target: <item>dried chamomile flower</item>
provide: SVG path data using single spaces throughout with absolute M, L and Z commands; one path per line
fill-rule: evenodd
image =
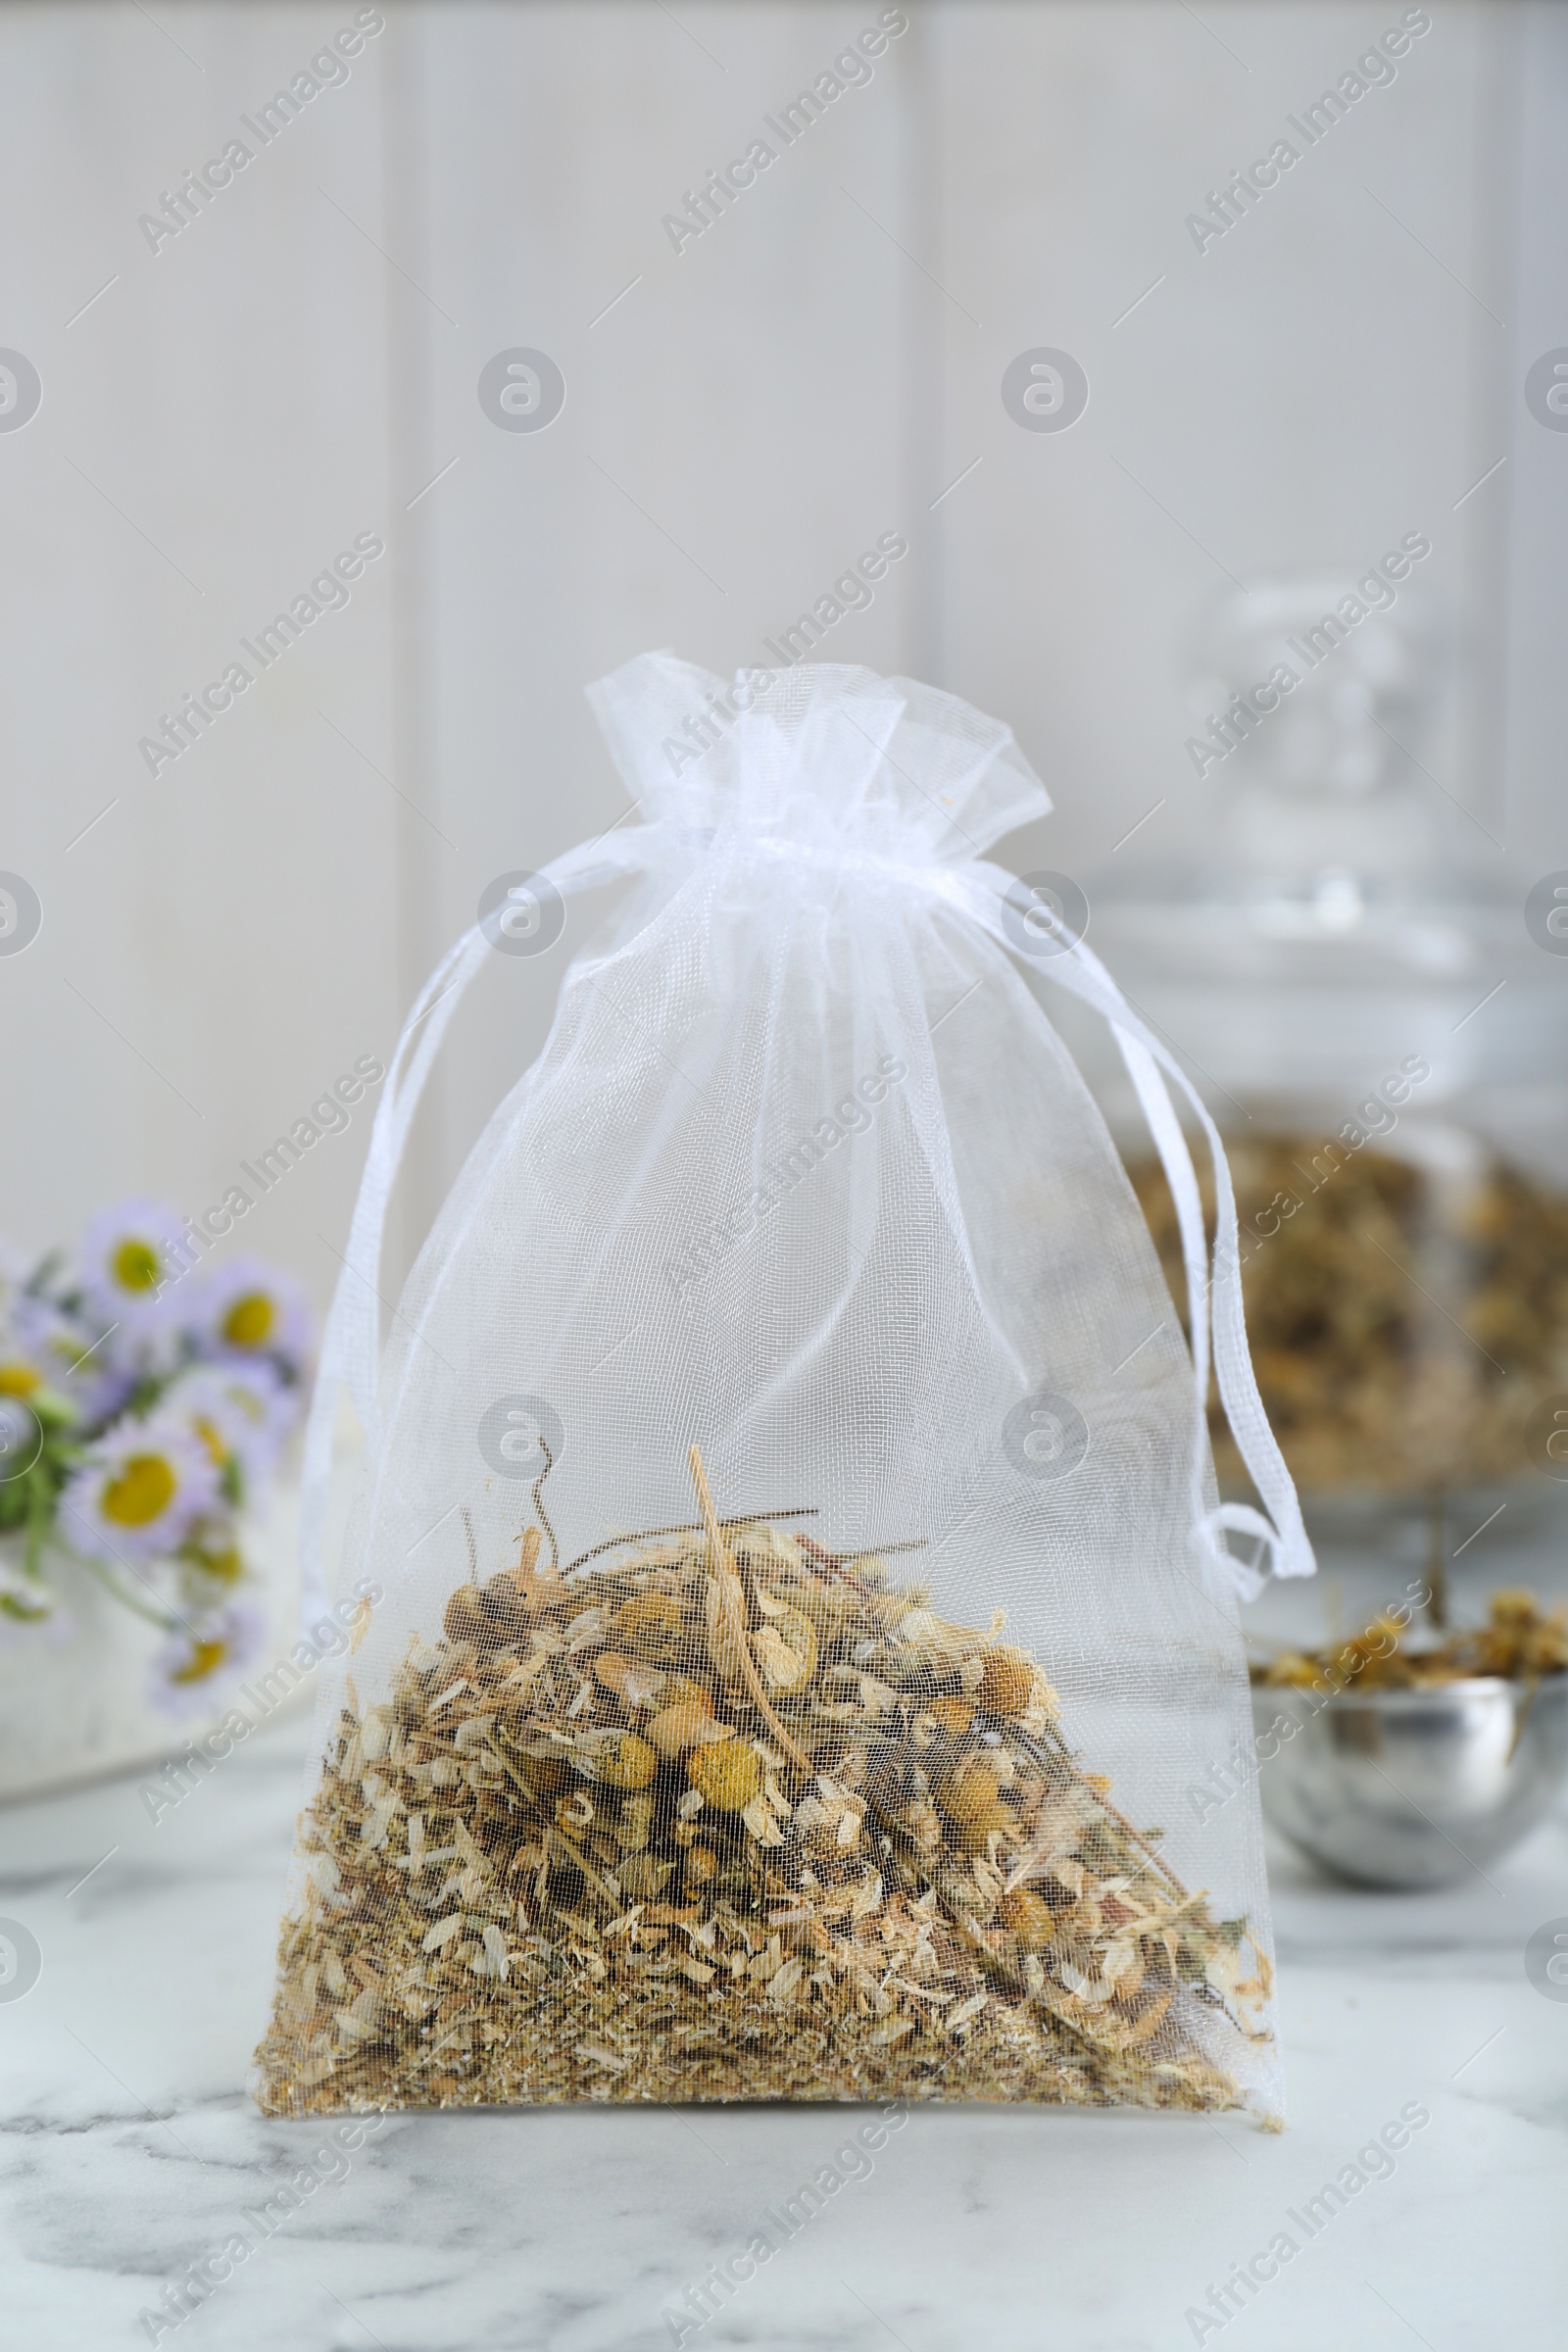
M 740 1739 L 735 1738 L 698 1747 L 688 1757 L 686 1771 L 693 1787 L 700 1791 L 706 1801 L 721 1811 L 741 1812 L 761 1792 L 762 1763 L 755 1748 Z
M 993 1810 L 999 1799 L 999 1770 L 994 1756 L 990 1752 L 977 1751 L 962 1755 L 943 1784 L 940 1792 L 943 1808 L 956 1822 L 964 1823 L 979 1819 Z
M 999 1923 L 1016 1937 L 1025 1951 L 1039 1952 L 1048 1949 L 1055 1936 L 1055 1918 L 1049 1905 L 1040 1895 L 1027 1887 L 1018 1887 L 1003 1893 L 998 1902 L 996 1914 Z
M 982 1661 L 982 1672 L 976 1694 L 978 1704 L 989 1712 L 1004 1716 L 1019 1716 L 1027 1706 L 1032 1695 L 1037 1671 L 1034 1662 L 1026 1653 L 1014 1648 L 998 1645 L 987 1650 Z
M 647 1845 L 654 1819 L 654 1804 L 651 1796 L 645 1792 L 629 1796 L 621 1807 L 615 1827 L 617 1841 L 630 1853 Z
M 634 1733 L 627 1731 L 611 1735 L 597 1751 L 595 1758 L 597 1778 L 612 1789 L 643 1790 L 653 1782 L 660 1758 L 648 1741 Z
M 618 1644 L 637 1657 L 662 1663 L 677 1663 L 683 1649 L 681 1604 L 668 1592 L 649 1592 L 633 1595 L 618 1609 L 612 1628 Z

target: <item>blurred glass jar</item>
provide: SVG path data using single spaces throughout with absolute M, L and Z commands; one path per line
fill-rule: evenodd
M 1429 608 L 1377 573 L 1348 597 L 1343 580 L 1277 580 L 1226 601 L 1203 638 L 1188 751 L 1207 816 L 1190 827 L 1188 870 L 1115 874 L 1092 888 L 1091 943 L 1191 1071 L 1225 1132 L 1241 1209 L 1244 1293 L 1259 1384 L 1282 1446 L 1307 1502 L 1427 1501 L 1546 1487 L 1568 1473 L 1568 1441 L 1550 1418 L 1551 1399 L 1568 1404 L 1568 971 L 1546 915 L 1527 928 L 1524 901 L 1485 827 L 1466 815 L 1420 764 L 1447 654 Z M 1102 1064 L 1102 1093 L 1180 1298 L 1180 1255 L 1174 1214 L 1131 1100 Z M 1241 1467 L 1216 1425 L 1221 1486 L 1237 1492 Z

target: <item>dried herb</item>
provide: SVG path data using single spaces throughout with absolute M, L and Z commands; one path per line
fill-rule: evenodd
M 1306 1137 L 1231 1138 L 1228 1148 L 1241 1220 L 1243 1293 L 1260 1394 L 1298 1487 L 1310 1494 L 1427 1493 L 1525 1474 L 1524 1420 L 1541 1396 L 1568 1385 L 1568 1200 L 1495 1161 L 1474 1176 L 1435 1179 L 1412 1162 L 1370 1148 L 1350 1155 Z M 1157 1162 L 1144 1161 L 1130 1170 L 1175 1298 L 1185 1296 L 1179 1230 Z M 1210 1415 L 1217 1469 L 1229 1492 L 1246 1486 L 1239 1456 L 1216 1403 Z
M 538 1531 L 528 1531 L 517 1565 L 451 1594 L 440 1640 L 414 1640 L 388 1700 L 342 1710 L 302 1833 L 305 1883 L 299 1916 L 284 1925 L 275 2017 L 258 2055 L 258 2098 L 269 2112 L 564 2100 L 953 2097 L 1209 2109 L 1245 2103 L 1234 2067 L 1266 2034 L 1270 1969 L 1241 1920 L 1214 1921 L 1202 1893 L 1189 1893 L 1065 1745 L 1054 1692 L 1025 1651 L 938 1616 L 921 1588 L 893 1589 L 883 1558 L 841 1554 L 768 1517 L 719 1523 L 693 1449 L 703 1523 L 603 1544 L 566 1574 L 540 1572 Z
M 1400 1647 L 1402 1629 L 1393 1618 L 1379 1618 L 1363 1633 L 1332 1648 L 1314 1652 L 1284 1652 L 1265 1663 L 1254 1663 L 1250 1670 L 1253 1684 L 1265 1687 L 1344 1687 L 1352 1682 L 1376 1689 L 1428 1688 L 1482 1675 L 1533 1683 L 1545 1674 L 1568 1670 L 1568 1603 L 1548 1614 L 1542 1613 L 1532 1591 L 1511 1588 L 1491 1594 L 1489 1623 L 1483 1627 L 1456 1632 L 1439 1643 Z

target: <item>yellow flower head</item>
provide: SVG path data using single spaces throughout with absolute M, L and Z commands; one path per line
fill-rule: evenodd
M 219 1669 L 230 1653 L 230 1643 L 220 1639 L 195 1641 L 185 1662 L 173 1670 L 171 1679 L 175 1685 L 189 1685 L 205 1680 Z
M 130 1455 L 102 1491 L 101 1506 L 104 1516 L 119 1527 L 143 1528 L 166 1511 L 176 1491 L 177 1481 L 173 1467 L 162 1454 L 149 1452 Z
M 122 1290 L 134 1294 L 155 1290 L 163 1276 L 164 1267 L 161 1252 L 153 1242 L 140 1236 L 126 1236 L 111 1252 L 110 1267 L 114 1281 Z
M 62 1533 L 74 1549 L 116 1560 L 170 1558 L 220 1506 L 220 1477 L 206 1449 L 186 1424 L 161 1413 L 144 1420 L 126 1414 L 113 1434 L 97 1443 L 61 1496 Z
M 183 1239 L 178 1214 L 163 1202 L 134 1198 L 113 1205 L 94 1217 L 80 1240 L 78 1256 L 83 1286 L 93 1306 L 109 1320 L 127 1314 L 138 1322 L 159 1304 L 159 1294 L 189 1264 L 193 1252 Z
M 217 1610 L 173 1631 L 154 1661 L 151 1690 L 153 1700 L 167 1712 L 178 1715 L 212 1707 L 211 1686 L 219 1679 L 229 1680 L 244 1669 L 258 1653 L 266 1635 L 266 1620 L 260 1611 L 243 1600 L 225 1600 Z
M 229 1304 L 220 1326 L 224 1344 L 240 1348 L 264 1348 L 272 1337 L 278 1319 L 273 1300 L 266 1293 L 256 1291 L 243 1294 Z

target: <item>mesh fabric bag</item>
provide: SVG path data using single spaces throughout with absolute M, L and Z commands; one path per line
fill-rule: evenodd
M 1284 1574 L 1312 1568 L 1293 1491 L 1258 1406 L 1241 1320 L 1230 1184 L 1207 1114 L 1219 1204 L 1212 1281 L 1192 1163 L 1161 1074 L 1187 1085 L 1081 942 L 982 852 L 1051 805 L 1004 727 L 934 690 L 842 666 L 722 682 L 665 656 L 643 658 L 593 691 L 599 718 L 642 818 L 550 867 L 458 943 L 413 1010 L 380 1109 L 322 1366 L 308 1453 L 307 1589 L 328 1601 L 314 1551 L 338 1385 L 349 1384 L 368 1446 L 336 1593 L 369 1592 L 359 1642 L 325 1688 L 256 2094 L 270 2112 L 540 2100 L 933 2097 L 1278 2110 L 1260 1820 L 1249 1776 L 1222 1806 L 1192 1792 L 1252 1737 L 1236 1601 L 1259 1577 L 1228 1548 L 1239 1530 Z M 462 989 L 498 946 L 548 940 L 570 894 L 620 874 L 635 886 L 565 974 L 550 1040 L 496 1111 L 423 1247 L 382 1348 L 376 1307 L 383 1210 L 418 1092 Z M 1166 1167 L 1184 1237 L 1191 1349 L 1110 1136 L 1038 999 L 1054 981 L 1111 1019 Z M 1221 1396 L 1267 1513 L 1217 1502 L 1202 1413 L 1211 1350 Z

